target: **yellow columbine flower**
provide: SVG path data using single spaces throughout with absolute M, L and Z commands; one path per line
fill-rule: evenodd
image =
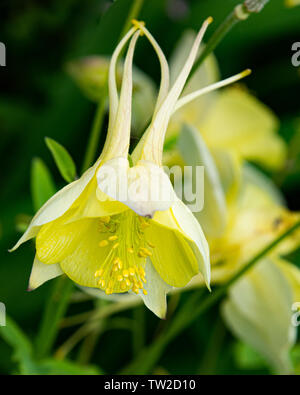
M 132 292 L 140 295 L 147 306 L 159 316 L 164 317 L 166 309 L 166 292 L 172 287 L 181 287 L 187 284 L 197 273 L 201 272 L 207 285 L 210 281 L 210 267 L 208 246 L 200 225 L 189 210 L 176 196 L 169 179 L 162 169 L 162 151 L 164 138 L 170 117 L 174 111 L 186 102 L 187 98 L 178 100 L 196 57 L 201 40 L 211 19 L 207 19 L 197 36 L 184 66 L 170 90 L 168 64 L 159 46 L 143 24 L 134 21 L 135 26 L 126 34 L 117 47 L 111 59 L 109 71 L 109 102 L 110 106 L 108 132 L 103 152 L 97 162 L 76 181 L 68 185 L 52 197 L 35 215 L 29 227 L 13 249 L 29 239 L 36 237 L 36 256 L 30 279 L 30 288 L 34 289 L 49 279 L 64 273 L 81 286 L 99 289 L 107 294 Z M 132 62 L 135 45 L 141 31 L 145 34 L 157 52 L 161 66 L 162 75 L 160 88 L 156 105 L 151 123 L 133 154 L 134 166 L 131 168 L 127 159 L 130 135 L 132 86 Z M 131 39 L 124 65 L 122 85 L 119 99 L 115 76 L 117 59 L 130 37 Z M 196 92 L 196 97 L 203 92 Z

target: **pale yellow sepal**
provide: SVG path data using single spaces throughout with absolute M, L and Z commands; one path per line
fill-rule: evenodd
M 59 276 L 63 274 L 64 274 L 59 264 L 49 265 L 47 265 L 39 261 L 40 260 L 36 257 L 35 257 L 30 277 L 28 289 L 29 290 L 31 291 L 37 288 L 46 282 Z

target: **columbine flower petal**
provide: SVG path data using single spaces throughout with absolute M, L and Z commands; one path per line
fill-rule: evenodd
M 141 294 L 141 297 L 146 306 L 155 314 L 160 318 L 166 318 L 167 307 L 166 294 L 173 288 L 165 282 L 163 280 L 155 269 L 148 257 L 148 261 L 146 265 L 146 276 L 147 282 L 144 286 L 144 290 L 147 292 Z
M 251 345 L 265 357 L 278 373 L 285 374 L 291 372 L 291 364 L 289 358 L 289 349 L 294 344 L 296 335 L 296 328 L 291 325 L 291 308 L 293 301 L 291 289 L 287 281 L 277 267 L 266 258 L 248 274 L 238 281 L 234 286 L 230 288 L 229 297 L 223 304 L 222 309 L 225 320 L 234 333 L 243 341 Z
M 31 291 L 37 288 L 46 282 L 63 274 L 64 274 L 59 264 L 49 265 L 47 265 L 39 261 L 37 257 L 35 257 L 30 277 L 28 289 L 29 290 Z
M 209 287 L 210 281 L 210 267 L 209 248 L 205 237 L 199 223 L 189 209 L 179 200 L 167 211 L 163 212 L 157 212 L 153 219 L 153 221 L 165 227 L 169 228 L 182 234 L 182 235 L 188 243 L 196 257 L 198 266 L 198 272 L 200 271 L 203 275 L 207 286 Z

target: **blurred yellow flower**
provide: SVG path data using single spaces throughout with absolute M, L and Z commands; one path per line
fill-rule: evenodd
M 300 5 L 300 0 L 285 0 L 285 5 L 288 7 L 292 7 Z
M 286 155 L 286 145 L 277 133 L 279 126 L 279 121 L 272 111 L 252 95 L 244 88 L 234 86 L 218 92 L 213 92 L 195 100 L 191 103 L 177 111 L 170 123 L 167 135 L 167 142 L 172 140 L 179 133 L 183 123 L 190 124 L 198 130 L 217 162 L 225 155 L 231 160 L 227 164 L 234 168 L 238 177 L 243 159 L 254 161 L 272 169 L 279 168 L 283 165 Z M 191 78 L 184 90 L 184 95 L 203 87 L 214 83 L 220 78 L 216 59 L 211 54 Z M 181 68 L 186 51 L 195 34 L 191 31 L 187 31 L 177 45 L 170 61 L 171 80 L 175 78 Z M 167 164 L 170 157 L 166 156 Z

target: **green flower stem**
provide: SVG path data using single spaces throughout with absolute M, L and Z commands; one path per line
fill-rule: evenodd
M 212 36 L 197 60 L 196 61 L 190 74 L 187 81 L 189 81 L 192 76 L 202 64 L 205 59 L 209 55 L 214 51 L 217 46 L 232 28 L 238 23 L 242 21 L 247 19 L 251 14 L 260 12 L 269 0 L 247 0 L 242 4 L 237 5 L 234 9 L 217 29 Z
M 57 334 L 59 330 L 59 324 L 66 311 L 73 288 L 73 284 L 66 276 L 62 276 L 55 282 L 43 316 L 39 332 L 37 337 L 35 346 L 36 352 L 36 357 L 41 359 L 47 356 L 50 352 L 54 343 Z
M 87 336 L 96 331 L 102 331 L 105 327 L 106 319 L 113 315 L 126 310 L 135 306 L 140 303 L 139 302 L 138 298 L 131 298 L 126 301 L 122 301 L 108 304 L 93 311 L 92 314 L 88 313 L 90 317 L 85 317 L 83 322 L 85 323 L 65 341 L 54 354 L 57 359 L 63 360 L 74 347 L 82 340 Z M 74 325 L 81 323 L 77 320 L 73 321 Z
M 180 309 L 170 324 L 156 341 L 142 351 L 138 357 L 121 373 L 125 374 L 147 374 L 151 371 L 159 359 L 168 343 L 178 336 L 178 334 L 184 330 L 211 307 L 221 300 L 226 294 L 229 288 L 234 284 L 260 260 L 282 241 L 300 227 L 300 221 L 299 221 L 269 244 L 260 252 L 250 260 L 226 283 L 204 299 L 201 303 L 199 299 L 199 292 L 195 292 L 185 303 Z

